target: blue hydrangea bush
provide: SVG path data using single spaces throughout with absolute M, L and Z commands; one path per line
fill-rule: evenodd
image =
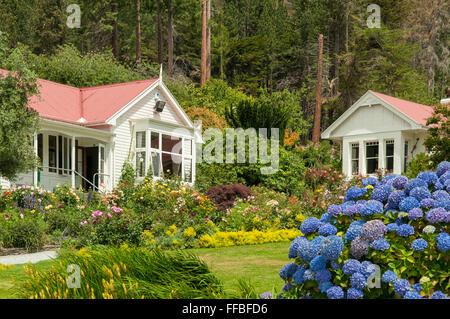
M 351 187 L 346 194 L 343 203 L 330 205 L 327 211 L 320 218 L 310 217 L 303 222 L 300 229 L 304 235 L 293 240 L 289 249 L 290 262 L 281 269 L 279 275 L 285 282 L 280 298 L 319 298 L 342 299 L 380 298 L 430 299 L 448 299 L 450 286 L 449 277 L 450 243 L 449 227 L 450 217 L 450 162 L 444 161 L 439 164 L 436 171 L 420 172 L 415 179 L 409 179 L 404 176 L 391 174 L 379 180 L 370 176 L 361 182 L 361 186 Z

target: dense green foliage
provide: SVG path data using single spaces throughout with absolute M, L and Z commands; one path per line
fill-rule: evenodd
M 429 130 L 429 134 L 424 142 L 425 145 L 430 153 L 430 158 L 435 168 L 441 161 L 447 160 L 450 153 L 450 104 L 440 105 L 435 106 L 433 116 L 426 123 L 430 126 Z
M 37 272 L 33 265 L 27 269 L 28 278 L 25 279 L 21 293 L 21 297 L 36 299 L 118 299 L 166 299 L 215 298 L 220 297 L 223 292 L 222 284 L 209 269 L 205 262 L 189 253 L 181 252 L 164 252 L 157 249 L 150 251 L 143 249 L 120 247 L 122 248 L 95 249 L 76 251 L 64 250 L 60 252 L 54 267 L 48 271 Z M 66 284 L 72 280 L 67 270 L 69 265 L 79 265 L 81 277 L 79 289 L 69 289 Z

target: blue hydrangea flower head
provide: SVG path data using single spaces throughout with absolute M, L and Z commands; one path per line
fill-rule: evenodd
M 448 171 L 446 172 L 439 177 L 439 181 L 443 186 L 447 180 L 450 179 L 450 171 Z
M 374 241 L 383 237 L 386 231 L 386 225 L 380 220 L 371 220 L 363 225 L 360 234 L 361 238 L 365 241 L 369 243 L 373 242 Z
M 300 241 L 298 244 L 297 256 L 303 260 L 306 261 L 310 261 L 315 257 L 317 256 L 320 251 L 320 245 L 318 245 L 309 241 Z
M 385 238 L 381 238 L 376 240 L 371 243 L 370 242 L 370 247 L 375 250 L 380 250 L 378 251 L 389 249 L 390 247 L 390 243 Z
M 327 213 L 331 216 L 336 216 L 340 214 L 341 212 L 342 214 L 342 210 L 340 206 L 335 204 L 331 204 L 333 205 L 330 205 L 327 211 Z
M 444 208 L 446 211 L 450 210 L 450 200 L 442 198 L 437 200 L 436 199 L 434 207 L 437 208 L 442 207 L 440 208 Z
M 350 187 L 347 192 L 344 199 L 345 201 L 350 200 L 354 200 L 359 198 L 367 193 L 367 189 L 365 188 L 360 188 L 356 186 L 352 186 L 354 187 Z
M 425 219 L 429 222 L 433 224 L 439 223 L 445 221 L 447 217 L 447 212 L 444 208 L 440 207 L 429 210 L 426 214 L 426 215 Z
M 352 240 L 351 243 L 350 252 L 354 257 L 358 259 L 366 255 L 367 255 L 369 246 L 367 242 L 362 239 L 361 236 L 358 236 Z
M 431 299 L 448 299 L 447 295 L 444 293 L 440 291 L 435 291 L 431 297 Z
M 320 226 L 321 224 L 319 220 L 317 218 L 313 217 L 308 217 L 301 225 L 300 227 L 300 231 L 304 234 L 308 234 L 313 232 L 317 230 Z
M 294 263 L 288 263 L 280 270 L 279 274 L 281 279 L 285 280 L 289 280 L 294 274 L 297 270 L 298 269 L 298 265 Z
M 331 235 L 335 235 L 337 232 L 337 228 L 334 226 L 328 223 L 325 223 L 320 227 L 318 231 L 319 235 L 327 236 Z
M 394 179 L 400 175 L 392 174 L 388 174 L 390 175 L 386 175 L 381 181 L 382 186 L 383 185 L 387 185 L 392 186 L 393 182 Z
M 327 223 L 329 223 L 331 221 L 331 217 L 330 214 L 326 213 L 322 214 L 322 215 L 320 219 L 320 222 Z
M 425 208 L 429 208 L 434 207 L 435 203 L 435 200 L 431 198 L 426 198 L 420 201 L 420 207 Z
M 343 212 L 344 215 L 349 216 L 353 216 L 359 213 L 360 212 L 360 208 L 364 205 L 358 204 L 353 205 L 347 206 Z
M 326 268 L 327 261 L 323 256 L 319 255 L 315 257 L 311 260 L 310 265 L 311 270 L 316 271 Z
M 304 280 L 314 280 L 315 278 L 315 274 L 311 269 L 307 269 L 304 274 L 303 276 Z
M 374 263 L 373 265 L 370 261 L 363 261 L 361 264 L 361 268 L 360 273 L 364 275 L 366 279 L 376 271 L 375 267 Z
M 438 190 L 442 190 L 444 189 L 444 185 L 442 184 L 438 181 L 439 182 L 437 182 L 433 185 L 433 189 L 437 191 Z
M 304 280 L 305 267 L 299 267 L 296 272 L 295 272 L 293 276 L 293 281 L 294 279 L 295 284 L 299 285 L 304 283 L 305 279 Z
M 366 285 L 367 285 L 366 278 L 364 275 L 358 272 L 357 272 L 353 274 L 352 273 L 350 281 L 351 287 L 356 289 L 363 290 Z
M 405 192 L 401 190 L 397 190 L 391 193 L 390 194 L 388 198 L 388 206 L 393 209 L 398 209 L 401 201 L 406 198 Z
M 423 251 L 428 245 L 427 241 L 421 238 L 417 239 L 412 242 L 412 249 L 415 250 Z
M 382 214 L 383 210 L 383 203 L 379 201 L 375 200 L 369 200 L 362 206 L 360 210 L 360 214 L 363 216 L 369 216 L 375 214 Z
M 368 177 L 362 180 L 362 186 L 367 187 L 369 185 L 375 186 L 377 183 L 378 182 L 376 178 L 374 177 Z
M 351 275 L 355 273 L 360 271 L 361 267 L 361 263 L 358 260 L 354 259 L 348 259 L 345 263 L 342 270 L 343 270 L 344 274 L 349 275 Z
M 403 297 L 407 292 L 411 290 L 411 286 L 408 280 L 404 279 L 397 279 L 399 280 L 395 281 L 393 288 L 394 288 L 394 291 L 398 296 Z
M 413 291 L 409 291 L 405 293 L 404 298 L 405 299 L 421 299 L 421 296 L 419 292 L 415 290 L 411 290 Z
M 341 287 L 337 286 L 332 286 L 334 287 L 330 287 L 326 292 L 329 299 L 344 299 L 344 292 Z
M 450 196 L 447 191 L 443 190 L 438 190 L 434 192 L 433 191 L 432 198 L 436 200 L 445 199 L 450 199 Z
M 321 283 L 330 281 L 332 276 L 331 277 L 331 272 L 327 269 L 321 269 L 316 272 L 315 279 L 318 283 Z
M 373 200 L 377 200 L 378 201 L 383 202 L 387 200 L 392 191 L 392 190 L 391 186 L 387 185 L 381 185 L 374 188 L 374 189 L 371 195 L 371 199 Z
M 416 198 L 419 202 L 420 205 L 420 201 L 427 198 L 431 198 L 431 193 L 428 189 L 427 187 L 417 187 L 413 189 L 412 189 L 410 193 L 410 196 Z
M 439 177 L 441 176 L 448 171 L 450 171 L 450 162 L 446 161 L 442 161 L 442 162 L 438 164 L 436 171 L 437 176 Z
M 399 226 L 397 223 L 389 223 L 386 227 L 386 231 L 397 231 Z
M 362 298 L 364 294 L 363 291 L 355 288 L 349 288 L 347 291 L 347 299 L 360 299 Z
M 439 234 L 438 234 L 435 239 L 439 250 L 445 253 L 446 251 L 450 249 L 450 235 L 444 232 Z
M 327 237 L 322 241 L 321 246 L 321 255 L 325 258 L 330 260 L 334 260 L 338 258 L 342 252 L 344 246 L 343 241 L 341 237 L 334 235 L 332 235 Z
M 422 187 L 420 186 L 426 187 L 428 186 L 426 182 L 421 179 L 416 178 L 408 181 L 405 186 L 404 189 L 406 195 L 410 195 L 409 194 L 411 190 L 417 187 Z
M 300 241 L 308 241 L 306 237 L 302 236 L 298 236 L 300 237 L 295 238 L 292 242 L 290 246 L 289 251 L 288 258 L 291 259 L 295 258 L 297 257 L 298 245 Z
M 322 293 L 326 293 L 327 290 L 333 286 L 332 282 L 328 281 L 326 282 L 321 282 L 318 287 L 319 289 Z
M 396 233 L 399 236 L 403 237 L 407 237 L 414 234 L 415 231 L 413 226 L 407 224 L 404 224 L 400 225 Z
M 404 188 L 408 181 L 408 178 L 405 176 L 400 176 L 402 175 L 395 177 L 392 183 L 392 186 L 396 189 L 400 189 Z
M 341 264 L 335 263 L 333 260 L 330 264 L 332 268 L 332 269 L 337 270 L 341 268 Z
M 416 208 L 420 207 L 420 203 L 416 198 L 409 196 L 402 200 L 399 205 L 399 208 L 401 211 L 408 212 L 412 209 L 418 207 Z
M 392 271 L 391 270 L 387 270 L 383 275 L 382 277 L 382 281 L 386 283 L 392 283 L 396 282 L 398 278 L 396 274 Z
M 431 171 L 423 171 L 425 172 L 420 172 L 417 176 L 418 179 L 420 179 L 424 180 L 427 184 L 427 185 L 431 185 L 437 182 L 438 180 L 438 176 L 435 172 Z
M 411 209 L 408 214 L 408 219 L 411 220 L 415 220 L 419 219 L 423 217 L 423 211 L 419 208 L 416 207 L 416 208 Z
M 423 288 L 422 287 L 420 283 L 415 283 L 413 286 L 413 288 L 414 290 L 419 292 L 422 291 Z

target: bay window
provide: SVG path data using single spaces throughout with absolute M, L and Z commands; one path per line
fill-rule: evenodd
M 136 132 L 136 168 L 138 177 L 144 177 L 149 170 L 155 177 L 164 177 L 177 176 L 188 182 L 192 182 L 192 141 L 191 139 L 174 136 L 168 134 L 152 131 L 151 130 L 147 136 L 145 131 Z M 149 144 L 145 143 L 145 136 L 149 137 Z M 149 154 L 148 161 L 145 154 Z

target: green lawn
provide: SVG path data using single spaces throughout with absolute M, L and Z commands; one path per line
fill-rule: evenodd
M 193 249 L 189 251 L 197 255 L 207 263 L 219 279 L 223 282 L 224 286 L 225 292 L 229 294 L 234 294 L 238 287 L 238 280 L 242 279 L 250 283 L 254 290 L 258 294 L 268 291 L 276 291 L 280 292 L 283 283 L 278 275 L 280 268 L 289 261 L 287 256 L 290 243 L 286 242 L 284 243 L 276 243 L 246 246 L 238 246 L 223 248 L 213 248 Z M 8 270 L 0 270 L 0 299 L 16 298 L 17 296 L 14 286 L 14 281 L 18 284 L 22 283 L 26 276 L 24 269 L 24 265 L 16 265 Z M 38 271 L 44 271 L 49 269 L 53 261 L 49 260 L 36 263 L 35 266 Z
M 17 298 L 17 291 L 15 291 L 14 283 L 19 284 L 23 282 L 27 275 L 24 270 L 24 265 L 15 265 L 11 268 L 6 270 L 0 270 L 0 299 L 13 299 Z M 46 260 L 35 264 L 35 266 L 38 271 L 42 271 L 49 270 L 53 262 L 52 260 Z
M 288 253 L 290 242 L 274 243 L 258 245 L 242 246 L 237 246 L 222 248 L 192 249 L 191 251 L 207 262 L 211 269 L 223 283 L 226 292 L 232 292 L 237 290 L 239 278 L 250 282 L 256 293 L 260 294 L 268 291 L 276 291 L 281 292 L 283 282 L 279 276 L 279 271 L 285 264 L 289 262 Z

